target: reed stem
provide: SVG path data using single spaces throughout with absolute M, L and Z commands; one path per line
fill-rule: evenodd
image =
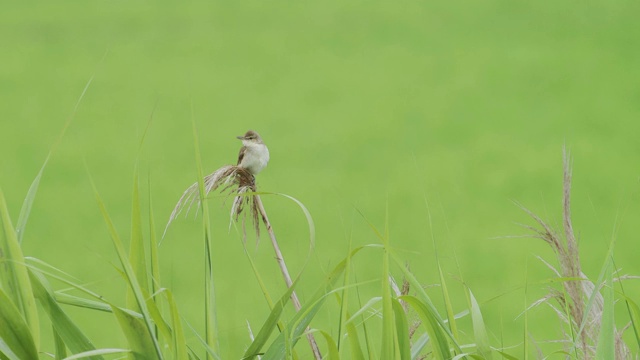
M 255 195 L 255 202 L 262 218 L 263 222 L 267 229 L 273 247 L 276 255 L 276 260 L 279 266 L 288 288 L 292 286 L 292 281 L 287 268 L 282 252 L 281 252 L 272 227 L 259 195 Z M 316 341 L 312 333 L 308 332 L 309 328 L 307 328 L 306 336 L 308 340 L 315 358 L 317 360 L 322 360 L 322 356 Z M 297 312 L 301 309 L 301 304 L 294 289 L 291 296 L 291 299 Z

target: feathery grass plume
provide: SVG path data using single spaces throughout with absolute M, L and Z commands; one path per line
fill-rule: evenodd
M 539 227 L 523 225 L 534 233 L 533 237 L 541 239 L 552 246 L 561 269 L 557 269 L 543 260 L 544 264 L 552 270 L 562 281 L 563 290 L 551 289 L 549 294 L 535 302 L 524 311 L 526 311 L 541 304 L 548 304 L 561 320 L 568 325 L 570 332 L 565 334 L 566 342 L 569 346 L 568 353 L 574 353 L 579 358 L 588 360 L 596 358 L 596 347 L 601 326 L 604 306 L 604 300 L 599 287 L 582 272 L 577 239 L 574 233 L 571 216 L 571 201 L 570 194 L 571 188 L 572 172 L 570 155 L 563 148 L 563 228 L 564 238 L 537 215 L 522 205 L 517 203 L 519 207 L 535 220 Z M 624 354 L 630 354 L 628 347 L 622 340 L 620 331 L 615 330 L 616 359 L 625 359 Z M 558 307 L 552 305 L 551 300 L 556 300 Z
M 238 221 L 241 214 L 245 214 L 242 222 L 244 237 L 246 239 L 245 219 L 246 215 L 245 209 L 248 207 L 256 236 L 259 239 L 260 231 L 259 223 L 260 215 L 256 199 L 256 195 L 251 195 L 257 191 L 254 176 L 244 168 L 232 165 L 225 165 L 204 178 L 205 192 L 205 198 L 210 192 L 220 189 L 221 194 L 235 194 L 230 213 L 231 220 Z M 171 214 L 162 237 L 163 239 L 171 223 L 183 212 L 188 215 L 194 203 L 196 203 L 196 210 L 200 204 L 198 186 L 197 182 L 187 188 L 180 198 Z

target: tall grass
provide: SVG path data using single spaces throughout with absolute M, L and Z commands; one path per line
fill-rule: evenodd
M 549 244 L 556 254 L 558 268 L 542 260 L 556 275 L 562 285 L 561 289 L 551 288 L 548 295 L 537 301 L 529 308 L 544 304 L 550 306 L 558 317 L 566 325 L 564 339 L 561 340 L 564 345 L 566 353 L 580 359 L 626 359 L 631 357 L 631 351 L 622 338 L 622 330 L 617 329 L 614 324 L 613 251 L 615 238 L 612 238 L 601 272 L 597 280 L 590 279 L 582 270 L 577 238 L 573 229 L 571 213 L 571 191 L 572 173 L 570 156 L 565 149 L 563 155 L 564 164 L 563 179 L 563 193 L 562 236 L 546 222 L 523 206 L 520 207 L 534 219 L 539 227 L 528 227 L 533 233 L 533 237 L 540 239 Z M 637 328 L 636 319 L 628 307 L 629 322 L 623 329 L 630 327 Z M 635 341 L 640 347 L 640 339 L 635 332 Z M 627 303 L 635 306 L 634 302 L 627 298 Z M 616 281 L 624 280 L 624 277 L 616 277 Z
M 217 307 L 214 283 L 223 274 L 214 274 L 211 247 L 211 221 L 206 194 L 214 188 L 203 175 L 194 122 L 195 156 L 199 182 L 190 194 L 196 197 L 202 216 L 205 274 L 203 306 L 204 334 L 195 333 L 201 341 L 197 347 L 188 345 L 179 303 L 161 278 L 154 217 L 151 198 L 146 214 L 141 205 L 141 192 L 138 171 L 134 170 L 131 230 L 128 249 L 117 230 L 95 184 L 91 181 L 96 199 L 119 261 L 120 280 L 127 286 L 125 307 L 115 305 L 116 301 L 87 289 L 77 280 L 41 260 L 24 256 L 20 241 L 45 165 L 39 172 L 28 194 L 15 227 L 0 189 L 0 359 L 18 360 L 43 358 L 70 359 L 84 358 L 183 359 L 229 359 L 220 346 L 216 317 Z M 247 259 L 260 285 L 269 309 L 262 324 L 249 324 L 257 332 L 249 334 L 242 359 L 303 359 L 311 357 L 334 359 L 514 359 L 530 357 L 530 343 L 498 345 L 495 334 L 485 321 L 482 303 L 465 284 L 466 308 L 454 303 L 438 255 L 433 257 L 438 269 L 439 287 L 427 292 L 420 274 L 412 273 L 393 245 L 400 240 L 390 237 L 387 221 L 382 230 L 362 214 L 377 241 L 369 245 L 352 248 L 315 287 L 315 292 L 303 302 L 294 293 L 303 280 L 300 275 L 290 277 L 261 199 L 251 183 L 246 191 L 235 190 L 236 200 L 232 209 L 233 221 L 238 221 L 243 204 L 249 200 L 248 211 L 257 212 L 271 238 L 288 287 L 284 292 L 274 297 L 262 279 L 261 272 L 245 247 Z M 599 276 L 595 281 L 582 272 L 578 247 L 571 220 L 571 176 L 570 159 L 566 154 L 564 171 L 563 214 L 562 236 L 539 217 L 522 207 L 536 222 L 538 227 L 529 227 L 535 237 L 549 243 L 556 255 L 556 266 L 546 263 L 554 272 L 560 287 L 551 289 L 549 295 L 526 307 L 525 312 L 546 303 L 566 331 L 559 352 L 562 357 L 578 359 L 627 359 L 639 356 L 623 340 L 624 330 L 633 329 L 633 333 L 625 338 L 635 341 L 634 349 L 640 345 L 637 329 L 640 308 L 634 300 L 627 297 L 617 275 L 613 260 L 613 240 Z M 91 310 L 90 315 L 108 311 L 116 322 L 127 343 L 107 348 L 96 348 L 88 335 L 71 320 L 66 310 L 69 305 Z M 379 257 L 381 266 L 377 295 L 363 300 L 361 289 L 365 284 L 358 282 L 354 271 L 363 252 L 371 252 Z M 335 299 L 340 310 L 330 321 L 331 329 L 316 328 L 316 320 L 328 299 Z M 53 279 L 78 290 L 83 296 L 70 295 L 52 288 L 49 281 Z M 627 311 L 623 316 L 629 323 L 617 327 L 615 301 L 624 301 Z M 313 219 L 301 202 L 295 200 L 309 220 L 311 245 L 314 235 Z M 52 326 L 49 330 L 39 325 L 40 312 L 47 316 Z M 53 339 L 54 348 L 42 348 L 44 337 Z M 297 311 L 290 317 L 283 316 L 290 305 Z M 528 340 L 529 330 L 526 320 L 522 336 Z M 441 300 L 442 310 L 433 301 L 434 296 Z M 149 226 L 148 239 L 142 229 Z M 145 217 L 150 218 L 147 226 L 141 221 Z

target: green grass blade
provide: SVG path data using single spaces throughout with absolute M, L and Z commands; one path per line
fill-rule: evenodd
M 213 349 L 207 345 L 206 341 L 199 335 L 191 325 L 187 322 L 187 324 L 195 335 L 205 350 L 207 355 L 217 360 L 221 360 L 220 357 L 217 352 L 213 351 Z M 190 351 L 191 356 L 194 356 L 194 352 L 191 348 Z
M 270 309 L 274 309 L 274 303 L 262 278 L 259 272 L 255 263 L 251 257 L 247 249 L 246 244 L 243 244 L 243 249 L 246 256 L 252 269 L 253 273 L 257 280 L 260 288 Z
M 523 342 L 523 350 L 524 354 L 523 359 L 528 360 L 529 352 L 529 338 L 528 336 L 529 332 L 529 328 L 528 311 L 524 311 L 524 321 Z M 525 265 L 525 274 L 524 297 L 524 310 L 529 306 L 528 301 L 528 256 Z
M 448 335 L 446 332 L 446 328 L 442 327 L 436 318 L 436 316 L 429 307 L 428 305 L 416 297 L 408 295 L 399 297 L 413 307 L 416 311 L 421 319 L 423 324 L 426 328 L 428 334 L 432 342 L 433 353 L 436 359 L 447 359 L 451 358 L 451 355 L 447 339 Z
M 153 205 L 151 193 L 151 184 L 149 179 L 148 187 L 149 191 L 148 199 L 149 197 L 149 245 L 150 251 L 151 273 L 152 278 L 150 282 L 151 290 L 151 294 L 155 294 L 161 286 L 160 275 L 160 271 L 157 236 L 155 229 L 155 220 L 153 210 Z M 156 302 L 157 307 L 162 310 L 160 302 Z M 154 296 L 154 301 L 157 299 Z
M 171 315 L 173 330 L 172 334 L 173 350 L 173 358 L 177 360 L 188 360 L 189 358 L 187 349 L 186 340 L 182 325 L 181 319 L 179 315 L 178 309 L 172 294 L 170 290 L 165 291 Z
M 411 351 L 409 333 L 409 327 L 405 312 L 401 304 L 396 298 L 392 302 L 395 320 L 395 328 L 397 336 L 398 342 L 398 346 L 401 360 L 411 360 Z
M 272 193 L 275 195 L 284 197 L 291 200 L 297 204 L 300 208 L 304 214 L 309 228 L 309 238 L 310 246 L 309 251 L 311 251 L 315 245 L 315 226 L 314 222 L 310 213 L 303 203 L 295 198 L 289 195 L 280 193 Z M 264 194 L 269 194 L 268 192 Z
M 151 298 L 147 298 L 146 303 L 148 310 L 155 327 L 159 332 L 165 339 L 172 339 L 172 331 L 170 327 L 164 319 L 160 311 L 154 298 L 149 297 Z M 126 311 L 131 315 L 136 316 L 137 314 L 133 313 L 129 310 Z M 162 291 L 168 291 L 167 289 Z M 155 294 L 157 298 L 158 294 Z M 158 338 L 157 334 L 155 338 Z
M 116 318 L 134 356 L 134 358 L 147 359 L 158 359 L 155 355 L 155 347 L 151 337 L 148 336 L 144 322 L 140 319 L 132 316 L 118 307 L 116 306 L 112 306 L 112 310 Z
M 47 164 L 49 160 L 51 153 L 50 153 L 45 160 L 45 161 L 36 177 L 32 183 L 24 200 L 16 225 L 16 232 L 19 243 L 22 243 L 23 234 L 26 227 L 27 221 L 31 211 L 32 207 L 42 175 Z
M 34 294 L 39 301 L 42 307 L 49 318 L 54 329 L 72 353 L 77 353 L 95 350 L 95 347 L 87 337 L 77 326 L 62 309 L 55 299 L 51 290 L 49 290 L 45 279 L 40 275 L 30 269 L 30 276 L 33 287 Z M 95 360 L 101 359 L 101 357 L 94 357 Z
M 31 266 L 31 263 L 37 264 L 42 266 L 50 270 L 53 270 L 59 274 L 62 275 L 66 276 L 75 280 L 79 280 L 71 275 L 45 262 L 37 258 L 27 256 L 25 259 L 28 268 L 35 268 L 35 266 Z
M 246 244 L 243 244 L 243 249 L 251 266 L 253 273 L 256 278 L 266 300 L 270 310 L 273 310 L 275 305 L 259 272 L 257 268 L 246 247 Z M 284 329 L 284 323 L 279 319 L 276 325 L 281 333 Z M 298 355 L 294 353 L 294 359 Z
M 243 248 L 249 262 L 251 266 L 253 272 L 266 300 L 270 310 L 273 310 L 275 305 L 259 272 L 257 268 L 246 247 L 246 244 L 243 244 Z M 285 324 L 279 318 L 277 322 L 277 327 L 280 332 L 284 331 Z M 297 354 L 294 350 L 293 355 L 294 360 L 299 358 Z
M 359 316 L 363 316 L 366 314 L 367 310 L 371 309 L 374 305 L 382 301 L 382 297 L 378 296 L 372 298 L 357 311 L 348 319 L 347 320 L 346 324 L 352 324 L 357 320 Z M 376 311 L 375 308 L 372 312 Z
M 596 351 L 596 359 L 615 359 L 615 335 L 614 312 L 614 292 L 613 285 L 612 264 L 610 260 L 606 263 L 604 286 L 602 290 L 604 294 L 604 299 L 601 323 Z
M 391 253 L 391 256 L 402 271 L 405 277 L 411 285 L 411 288 L 416 290 L 420 300 L 429 312 L 429 316 L 439 325 L 451 340 L 451 342 L 457 352 L 461 353 L 462 351 L 451 331 L 442 318 L 422 285 L 411 271 L 404 266 L 402 262 L 395 254 Z
M 382 337 L 380 341 L 381 345 L 381 359 L 391 359 L 395 358 L 394 343 L 394 320 L 391 293 L 391 288 L 389 280 L 389 264 L 386 247 L 383 259 L 382 292 Z
M 507 353 L 503 351 L 497 350 L 496 350 L 502 357 L 508 360 L 519 360 L 518 358 Z
M 598 289 L 602 286 L 609 286 L 605 284 L 607 280 L 608 272 L 612 272 L 613 262 L 613 255 L 615 244 L 616 238 L 612 236 L 609 246 L 604 262 L 597 280 L 594 284 L 596 289 Z M 599 295 L 598 291 L 593 291 L 588 300 L 586 306 L 584 310 L 583 318 L 580 322 L 580 327 L 577 333 L 577 336 L 580 336 L 584 330 L 585 326 L 587 326 L 587 320 L 588 316 L 592 309 L 595 304 L 596 299 Z M 611 289 L 613 289 L 610 285 Z
M 104 298 L 100 295 L 94 292 L 83 286 L 73 282 L 57 274 L 57 273 L 61 272 L 54 267 L 47 265 L 47 267 L 56 270 L 56 273 L 49 272 L 45 270 L 36 267 L 32 265 L 26 264 L 31 273 L 35 271 L 38 275 L 39 274 L 45 275 L 50 278 L 55 279 L 98 300 L 99 301 L 104 303 Z M 83 303 L 92 301 L 86 299 L 82 301 L 81 298 L 66 294 L 62 292 L 58 292 L 55 296 L 56 300 L 61 299 L 66 300 L 67 298 L 71 299 L 69 304 L 73 305 L 82 306 Z M 73 304 L 74 301 L 81 303 L 81 304 Z M 104 310 L 98 307 L 96 310 Z M 90 304 L 87 308 L 91 308 Z M 106 311 L 110 312 L 110 309 Z
M 369 359 L 375 359 L 375 351 L 373 348 L 373 342 L 370 337 L 370 330 L 369 332 L 368 327 L 364 313 L 360 318 L 362 321 L 362 328 L 365 345 Z M 358 303 L 358 307 L 359 305 L 362 309 L 362 301 L 359 288 L 357 286 L 355 290 L 356 291 L 356 295 Z M 354 279 L 357 283 L 357 276 L 354 272 Z M 355 325 L 349 324 L 348 320 L 347 326 L 351 325 L 355 329 Z
M 76 103 L 72 112 L 68 118 L 45 160 L 40 170 L 30 187 L 23 203 L 16 225 L 16 233 L 18 238 L 18 242 L 22 244 L 22 240 L 24 232 L 39 185 L 41 179 L 45 168 L 51 156 L 56 150 L 63 137 L 74 118 L 80 103 L 87 91 L 93 79 L 93 75 L 87 82 Z
M 136 168 L 134 176 L 132 197 L 131 236 L 129 252 L 129 261 L 143 294 L 149 296 L 146 259 L 142 227 L 140 199 L 139 190 L 138 172 Z M 131 309 L 137 309 L 137 303 L 133 291 L 129 288 L 127 292 L 127 307 Z
M 58 360 L 64 359 L 67 355 L 66 349 L 66 345 L 61 337 L 55 329 L 56 328 L 52 326 L 52 331 L 54 339 L 55 353 L 55 359 Z
M 338 334 L 342 334 L 342 329 L 346 327 L 346 334 L 349 341 L 351 359 L 364 360 L 365 358 L 364 353 L 360 344 L 358 332 L 352 320 L 352 317 L 347 309 L 344 298 L 337 293 L 335 293 L 338 304 L 340 307 L 340 316 L 338 328 Z M 351 286 L 349 281 L 345 280 L 350 275 L 348 274 L 350 267 L 350 259 L 348 259 L 345 269 L 345 279 L 343 286 L 342 294 L 348 294 L 348 289 L 346 288 Z M 344 348 L 344 343 L 339 340 L 343 336 L 339 336 L 337 346 L 340 355 Z M 363 329 L 365 329 L 365 324 L 363 323 Z
M 90 358 L 94 358 L 94 357 L 103 355 L 122 354 L 131 353 L 131 350 L 125 349 L 110 348 L 108 349 L 98 349 L 76 354 L 72 356 L 66 358 L 63 360 L 72 360 Z
M 373 297 L 355 313 L 347 320 L 346 324 L 352 323 L 356 321 L 358 317 L 362 315 L 376 304 L 381 301 L 382 301 L 382 297 Z
M 148 187 L 149 191 L 148 195 L 149 203 L 148 213 L 149 221 L 149 253 L 151 265 L 150 271 L 151 277 L 149 284 L 151 290 L 150 294 L 156 294 L 161 287 L 160 276 L 160 270 L 158 250 L 158 245 L 155 228 L 155 222 L 153 210 L 153 206 L 151 192 L 151 186 L 150 175 Z M 152 299 L 153 307 L 157 309 L 160 314 L 162 313 L 162 302 L 158 300 L 158 296 L 153 296 Z M 156 320 L 156 325 L 155 332 L 158 333 L 158 323 Z
M 111 312 L 111 309 L 109 305 L 102 302 L 87 299 L 73 295 L 68 294 L 61 292 L 55 292 L 54 295 L 54 300 L 60 304 L 70 305 L 86 309 L 94 310 L 106 312 Z
M 488 336 L 482 314 L 479 306 L 471 290 L 468 291 L 470 302 L 470 309 L 477 350 L 480 355 L 486 359 L 492 359 L 492 355 Z
M 198 176 L 199 198 L 203 216 L 204 243 L 205 247 L 205 339 L 208 346 L 216 353 L 219 351 L 217 323 L 215 300 L 215 291 L 213 275 L 213 252 L 211 240 L 211 230 L 208 205 L 206 201 L 206 194 L 204 184 L 204 174 L 202 168 L 198 137 L 195 120 L 192 118 L 193 133 L 196 162 Z M 209 358 L 209 353 L 206 357 Z
M 320 332 L 323 336 L 324 337 L 327 344 L 328 352 L 328 356 L 323 358 L 325 359 L 330 360 L 338 360 L 341 358 L 340 357 L 337 345 L 335 341 L 332 336 L 328 333 L 324 331 L 320 331 Z
M 449 338 L 453 346 L 457 353 L 461 353 L 462 351 L 458 343 L 453 335 L 438 312 L 436 308 L 422 285 L 411 271 L 404 266 L 402 261 L 392 252 L 391 256 L 403 272 L 404 276 L 410 283 L 412 289 L 415 289 L 423 306 L 425 306 L 431 319 L 436 322 Z
M 424 289 L 424 287 L 417 279 L 409 269 L 405 266 L 403 261 L 395 254 L 391 253 L 390 255 L 403 272 L 404 277 L 410 282 L 411 288 L 415 290 L 421 300 L 431 309 L 433 314 L 440 320 L 442 325 L 444 325 L 444 321 L 442 319 L 439 315 L 432 301 Z
M 361 347 L 357 330 L 354 324 L 352 322 L 345 325 L 349 342 L 351 358 L 353 360 L 365 360 L 364 352 Z M 349 317 L 349 313 L 347 311 L 346 316 Z
M 104 298 L 100 295 L 94 292 L 83 286 L 73 282 L 61 276 L 56 273 L 53 273 L 29 264 L 26 264 L 27 268 L 32 272 L 36 271 L 35 272 L 39 274 L 45 275 L 46 277 L 58 280 L 65 284 L 70 286 L 75 289 L 80 291 L 100 301 L 104 301 Z M 59 296 L 66 296 L 73 297 L 73 295 L 68 295 L 63 292 L 56 293 L 61 295 Z M 49 266 L 51 269 L 56 269 L 50 266 Z
M 382 323 L 381 358 L 384 359 L 390 359 L 395 358 L 394 340 L 395 336 L 394 320 L 391 293 L 389 259 L 390 246 L 389 241 L 388 216 L 388 205 L 385 214 L 385 232 L 382 240 L 384 249 L 383 251 L 382 274 Z
M 4 291 L 0 287 L 0 358 L 5 357 L 12 360 L 31 359 L 38 359 L 38 351 L 29 328 L 19 310 L 13 303 Z
M 439 260 L 437 260 L 438 266 L 440 281 L 441 288 L 446 309 L 449 328 L 455 341 L 459 341 L 459 337 L 458 333 L 457 324 L 450 297 L 446 283 L 441 266 Z
M 341 341 L 344 323 L 345 323 L 349 316 L 348 314 L 349 294 L 350 275 L 351 265 L 351 258 L 347 258 L 344 275 L 343 286 L 344 289 L 341 294 L 338 298 L 340 309 L 340 314 L 338 326 L 338 340 L 337 345 L 339 352 L 341 349 Z M 349 253 L 352 248 L 352 239 L 349 239 Z
M 285 329 L 273 342 L 261 360 L 267 360 L 282 359 L 290 352 L 304 332 L 323 304 L 330 289 L 344 271 L 347 261 L 345 257 L 327 276 L 321 286 L 311 298 L 311 300 L 304 304 L 302 307 L 285 327 Z M 351 251 L 348 256 L 352 257 L 366 246 L 361 246 Z
M 140 310 L 143 317 L 147 335 L 151 338 L 154 345 L 155 353 L 158 358 L 162 359 L 162 354 L 160 347 L 153 334 L 153 327 L 146 303 L 146 300 L 143 295 L 143 291 L 140 286 L 131 264 L 129 263 L 127 255 L 121 240 L 107 211 L 104 203 L 92 179 L 91 182 L 95 196 L 104 219 L 108 229 L 119 259 L 124 269 L 129 286 L 132 290 L 135 296 L 137 306 Z
M 252 359 L 257 356 L 268 340 L 271 334 L 277 325 L 278 322 L 285 306 L 289 300 L 297 284 L 298 280 L 297 278 L 292 285 L 273 307 L 267 319 L 261 328 L 254 340 L 244 353 L 242 359 Z
M 25 261 L 17 236 L 12 224 L 2 190 L 0 189 L 0 233 L 0 286 L 5 292 L 24 317 L 35 343 L 37 347 L 39 343 L 39 322 L 37 310 Z
M 435 237 L 431 213 L 430 206 L 425 193 L 423 191 L 423 197 L 427 213 L 430 235 L 434 249 L 434 253 L 440 279 L 440 283 L 444 302 L 446 307 L 448 323 L 450 331 L 455 341 L 459 341 L 459 338 L 456 321 L 449 295 L 439 256 L 437 243 Z
M 273 360 L 286 358 L 291 353 L 293 348 L 304 333 L 310 322 L 317 313 L 324 302 L 324 298 L 323 298 L 311 303 L 311 306 L 305 305 L 287 325 L 282 333 L 276 338 L 262 358 L 262 360 Z
M 639 348 L 640 348 L 640 337 L 638 331 L 639 326 L 640 328 L 640 306 L 634 301 L 630 298 L 623 291 L 617 294 L 625 300 L 630 319 L 634 332 L 634 338 Z
M 415 341 L 411 348 L 411 359 L 418 359 L 419 356 L 422 351 L 426 346 L 430 338 L 429 338 L 428 334 L 424 333 L 419 337 L 417 341 Z

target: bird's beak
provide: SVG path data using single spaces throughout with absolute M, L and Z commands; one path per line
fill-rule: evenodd
M 237 136 L 237 139 L 243 140 L 246 138 L 243 136 Z

